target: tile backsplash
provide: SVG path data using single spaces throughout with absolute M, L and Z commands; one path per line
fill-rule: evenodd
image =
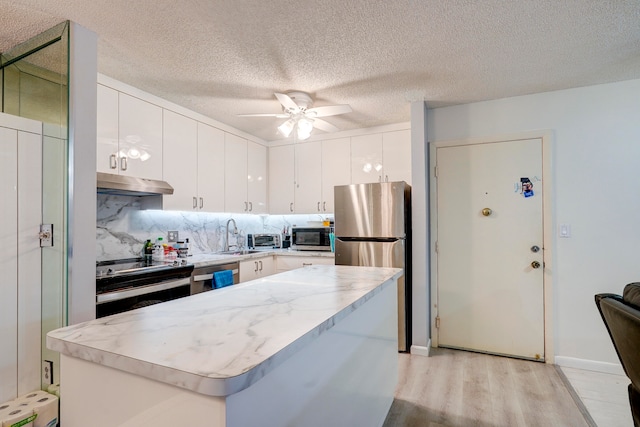
M 189 238 L 191 252 L 195 254 L 216 252 L 224 249 L 227 222 L 231 217 L 235 220 L 239 232 L 237 236 L 230 235 L 230 245 L 246 245 L 246 235 L 250 233 L 281 233 L 283 228 L 295 225 L 305 226 L 308 221 L 322 220 L 333 215 L 264 215 L 188 212 L 184 212 L 141 209 L 140 197 L 97 194 L 96 240 L 98 261 L 137 257 L 141 255 L 144 242 L 148 239 L 155 241 L 157 237 L 162 237 L 166 242 L 168 230 L 177 230 L 181 241 Z

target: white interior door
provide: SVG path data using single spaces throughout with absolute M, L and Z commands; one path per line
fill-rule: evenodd
M 2 274 L 0 281 L 0 394 L 0 403 L 13 399 L 19 395 L 41 388 L 41 250 L 39 246 L 38 234 L 42 216 L 42 146 L 41 123 L 6 115 L 0 115 L 0 192 L 2 199 L 0 206 L 0 270 Z
M 437 227 L 438 345 L 534 359 L 544 359 L 543 222 L 542 183 L 542 139 L 524 140 L 437 148 Z

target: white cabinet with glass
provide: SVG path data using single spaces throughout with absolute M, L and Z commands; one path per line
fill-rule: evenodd
M 97 171 L 151 179 L 162 179 L 162 108 L 128 95 L 103 85 L 97 86 Z

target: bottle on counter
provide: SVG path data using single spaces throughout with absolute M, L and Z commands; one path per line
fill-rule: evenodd
M 147 239 L 144 245 L 143 252 L 145 262 L 149 262 L 152 261 L 153 255 L 153 251 L 154 245 L 152 244 L 150 239 Z
M 155 261 L 160 261 L 164 260 L 164 253 L 165 251 L 163 239 L 162 237 L 158 237 L 156 240 L 155 244 L 153 249 L 152 258 Z

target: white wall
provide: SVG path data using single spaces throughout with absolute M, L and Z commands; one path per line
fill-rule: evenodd
M 427 122 L 429 142 L 510 134 L 539 129 L 551 129 L 554 134 L 553 166 L 552 176 L 555 183 L 555 197 L 553 213 L 554 230 L 561 223 L 571 224 L 572 237 L 567 239 L 553 238 L 555 253 L 553 327 L 556 363 L 581 359 L 583 367 L 602 368 L 611 363 L 618 364 L 618 360 L 594 302 L 594 295 L 603 292 L 621 293 L 625 284 L 640 279 L 639 245 L 640 231 L 636 224 L 640 216 L 640 182 L 637 178 L 640 155 L 640 79 L 624 82 L 530 95 L 430 110 Z

